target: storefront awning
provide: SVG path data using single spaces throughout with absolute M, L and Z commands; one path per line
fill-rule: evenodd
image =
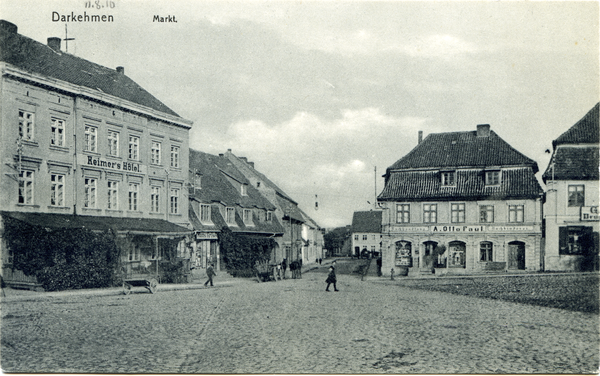
M 51 229 L 61 229 L 65 228 L 70 229 L 86 228 L 95 231 L 105 231 L 110 229 L 120 234 L 126 233 L 137 234 L 174 236 L 190 235 L 192 231 L 186 228 L 167 221 L 162 219 L 109 217 L 103 216 L 87 216 L 67 214 L 39 213 L 9 212 L 0 212 L 1 216 L 7 216 L 24 222 L 33 225 Z

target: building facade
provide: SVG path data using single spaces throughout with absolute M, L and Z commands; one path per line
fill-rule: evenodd
M 599 192 L 599 104 L 596 104 L 582 119 L 553 141 L 553 152 L 551 160 L 543 176 L 543 180 L 547 187 L 544 206 L 545 232 L 545 270 L 564 270 L 579 271 L 598 270 L 598 242 L 599 220 L 598 212 Z
M 542 221 L 542 190 L 535 177 L 538 170 L 537 164 L 513 148 L 485 125 L 477 125 L 477 131 L 430 134 L 405 156 L 388 168 L 385 175 L 385 186 L 378 198 L 379 205 L 384 209 L 382 219 L 383 274 L 407 268 L 412 273 L 419 271 L 428 273 L 437 266 L 436 273 L 463 274 L 502 270 L 509 271 L 539 271 L 542 267 L 541 225 Z
M 100 231 L 111 222 L 118 223 L 117 232 L 128 239 L 122 256 L 127 268 L 136 268 L 150 260 L 157 261 L 158 238 L 182 237 L 188 229 L 188 201 L 185 195 L 188 183 L 188 139 L 192 122 L 182 118 L 125 75 L 124 68 L 110 69 L 61 51 L 59 38 L 48 38 L 47 46 L 17 33 L 17 26 L 6 21 L 0 21 L 1 79 L 0 157 L 2 161 L 0 179 L 0 206 L 4 214 L 21 213 L 18 217 L 24 222 L 43 213 L 49 225 L 63 222 L 64 216 L 79 218 L 69 222 Z M 182 245 L 177 252 L 184 257 L 186 247 Z M 11 257 L 4 257 L 3 269 L 11 267 L 6 262 Z M 3 243 L 3 254 L 10 252 Z
M 370 211 L 364 211 L 354 212 L 352 223 L 352 255 L 355 257 L 360 257 L 364 258 L 369 257 L 379 257 L 381 252 L 382 236 L 381 232 L 382 218 L 383 211 L 379 210 L 374 210 Z

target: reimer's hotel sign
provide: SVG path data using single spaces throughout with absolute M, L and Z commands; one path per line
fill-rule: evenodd
M 122 172 L 137 173 L 146 174 L 146 166 L 139 163 L 118 160 L 116 161 L 109 160 L 94 156 L 79 154 L 78 157 L 78 164 L 82 167 L 89 167 Z

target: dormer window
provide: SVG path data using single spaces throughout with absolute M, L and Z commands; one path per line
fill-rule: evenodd
M 266 214 L 266 221 L 272 221 L 272 213 L 271 211 L 267 211 Z
M 241 195 L 243 196 L 247 196 L 247 186 L 246 184 L 242 184 L 241 187 Z
M 499 169 L 494 171 L 486 171 L 485 174 L 485 184 L 488 185 L 499 185 L 500 183 L 500 173 Z
M 210 205 L 202 204 L 200 206 L 200 222 L 204 224 L 212 222 L 211 221 L 211 209 Z
M 444 186 L 455 186 L 456 184 L 456 172 L 454 171 L 445 171 L 441 172 L 441 185 Z
M 243 209 L 243 220 L 244 224 L 248 225 L 252 225 L 252 210 L 250 209 Z
M 232 225 L 230 224 L 235 224 L 235 208 L 231 207 L 227 207 L 226 210 L 226 223 Z
M 202 185 L 202 175 L 198 174 L 195 174 L 194 179 L 194 188 L 197 189 L 201 189 Z

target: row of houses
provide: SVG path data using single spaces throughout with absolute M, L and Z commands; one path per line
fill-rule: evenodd
M 599 104 L 596 104 L 586 115 L 554 141 L 551 160 L 542 177 L 546 190 L 542 189 L 535 175 L 538 171 L 537 163 L 512 147 L 485 124 L 479 125 L 475 131 L 430 134 L 424 140 L 420 131 L 418 145 L 386 170 L 384 188 L 378 197 L 378 210 L 354 213 L 353 222 L 353 253 L 378 255 L 381 251 L 383 272 L 389 274 L 399 268 L 407 269 L 412 273 L 430 273 L 436 266 L 438 273 L 466 274 L 493 271 L 525 272 L 598 270 L 599 130 Z
M 254 164 L 236 156 L 229 149 L 225 154 L 213 155 L 194 150 L 189 144 L 189 134 L 193 122 L 183 118 L 128 77 L 123 67 L 111 69 L 61 51 L 61 38 L 50 38 L 43 44 L 19 34 L 16 24 L 0 20 L 1 115 L 0 122 L 0 245 L 3 280 L 9 284 L 32 284 L 36 279 L 14 267 L 15 253 L 4 233 L 5 222 L 13 220 L 44 228 L 50 232 L 59 229 L 87 229 L 98 232 L 109 231 L 119 240 L 121 268 L 127 273 L 151 269 L 162 260 L 178 261 L 184 269 L 203 268 L 213 262 L 219 270 L 223 267 L 218 238 L 225 227 L 235 234 L 275 240 L 269 263 L 300 260 L 307 263 L 323 256 L 323 239 L 321 229 L 285 192 L 254 168 Z

